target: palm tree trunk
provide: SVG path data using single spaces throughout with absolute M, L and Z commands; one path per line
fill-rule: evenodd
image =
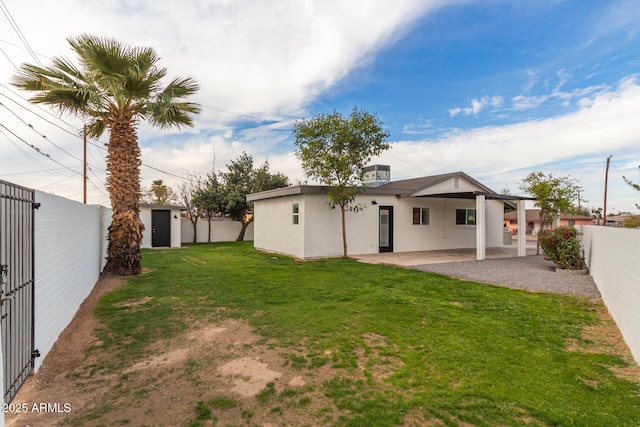
M 107 262 L 103 272 L 124 275 L 134 275 L 141 273 L 141 260 L 140 249 L 144 227 L 139 216 L 140 208 L 139 204 L 140 190 L 140 167 L 141 163 L 140 152 L 137 141 L 136 122 L 129 116 L 117 116 L 109 123 L 110 133 L 106 168 L 107 172 L 106 185 L 109 192 L 113 212 L 111 225 L 108 230 Z

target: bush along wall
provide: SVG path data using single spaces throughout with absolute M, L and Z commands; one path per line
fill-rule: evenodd
M 583 253 L 582 246 L 579 238 L 580 234 L 576 228 L 572 227 L 562 226 L 554 229 L 544 231 L 540 238 L 540 245 L 544 252 L 545 258 L 555 263 L 559 268 L 569 270 L 580 270 L 586 268 Z

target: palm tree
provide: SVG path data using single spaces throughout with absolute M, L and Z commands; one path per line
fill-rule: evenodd
M 139 121 L 146 120 L 159 128 L 193 126 L 191 115 L 200 111 L 198 104 L 183 101 L 184 97 L 194 94 L 198 89 L 198 83 L 191 78 L 175 78 L 163 89 L 160 82 L 166 75 L 167 70 L 156 65 L 160 58 L 153 48 L 127 46 L 116 40 L 84 34 L 67 40 L 78 57 L 80 68 L 64 58 L 55 57 L 50 67 L 23 64 L 17 74 L 13 76 L 12 83 L 19 88 L 38 93 L 31 98 L 31 102 L 51 105 L 61 111 L 81 117 L 87 121 L 87 135 L 98 138 L 105 130 L 109 131 L 106 186 L 109 192 L 113 214 L 108 236 L 107 262 L 104 271 L 110 273 L 128 275 L 141 273 L 140 247 L 144 228 L 139 216 L 141 152 L 138 145 L 137 128 Z

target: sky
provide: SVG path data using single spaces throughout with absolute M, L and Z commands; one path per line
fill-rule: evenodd
M 607 158 L 611 155 L 608 179 L 607 212 L 639 212 L 640 194 L 624 182 L 623 176 L 640 183 L 640 2 L 633 0 L 272 0 L 191 0 L 184 2 L 161 0 L 58 0 L 52 3 L 33 0 L 0 0 L 0 180 L 82 201 L 82 120 L 27 101 L 30 96 L 9 84 L 21 63 L 51 64 L 53 56 L 76 60 L 66 39 L 86 33 L 113 38 L 130 45 L 153 47 L 161 57 L 159 65 L 168 68 L 168 77 L 189 76 L 198 81 L 201 89 L 190 99 L 203 107 L 192 128 L 159 131 L 142 122 L 137 130 L 142 153 L 141 179 L 144 189 L 159 178 L 175 190 L 186 176 L 222 170 L 244 152 L 252 155 L 256 165 L 268 160 L 271 172 L 285 173 L 295 183 L 308 181 L 294 152 L 293 123 L 335 111 L 348 115 L 355 106 L 377 115 L 389 132 L 392 148 L 370 163 L 390 165 L 392 180 L 463 171 L 497 192 L 521 193 L 521 181 L 532 171 L 574 178 L 582 187 L 581 206 L 603 207 Z M 107 135 L 88 145 L 88 203 L 110 205 L 104 186 Z

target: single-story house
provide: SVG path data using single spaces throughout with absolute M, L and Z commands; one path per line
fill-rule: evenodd
M 183 207 L 170 205 L 148 204 L 140 204 L 140 218 L 146 229 L 143 231 L 142 248 L 169 247 L 181 247 L 181 211 L 188 209 Z
M 477 259 L 485 259 L 485 248 L 503 246 L 503 211 L 517 208 L 524 215 L 524 197 L 499 195 L 462 171 L 446 174 L 394 181 L 371 179 L 363 193 L 357 196 L 354 204 L 363 207 L 361 212 L 346 212 L 346 227 L 348 251 L 350 255 L 363 254 L 467 248 L 477 248 Z M 297 258 L 306 259 L 343 256 L 340 208 L 332 210 L 327 203 L 327 185 L 298 185 L 248 195 L 247 200 L 254 202 L 254 247 L 260 250 L 290 255 Z M 519 256 L 526 256 L 525 239 L 518 247 Z M 375 165 L 388 177 L 388 166 Z
M 536 235 L 542 230 L 547 229 L 551 229 L 555 226 L 550 223 L 543 224 L 540 215 L 540 209 L 526 209 L 525 217 L 526 219 L 525 234 L 532 235 Z M 597 220 L 590 216 L 570 214 L 561 214 L 556 222 L 556 226 L 568 226 L 589 225 L 596 224 Z M 516 213 L 512 211 L 504 213 L 504 229 L 517 234 L 519 228 Z

